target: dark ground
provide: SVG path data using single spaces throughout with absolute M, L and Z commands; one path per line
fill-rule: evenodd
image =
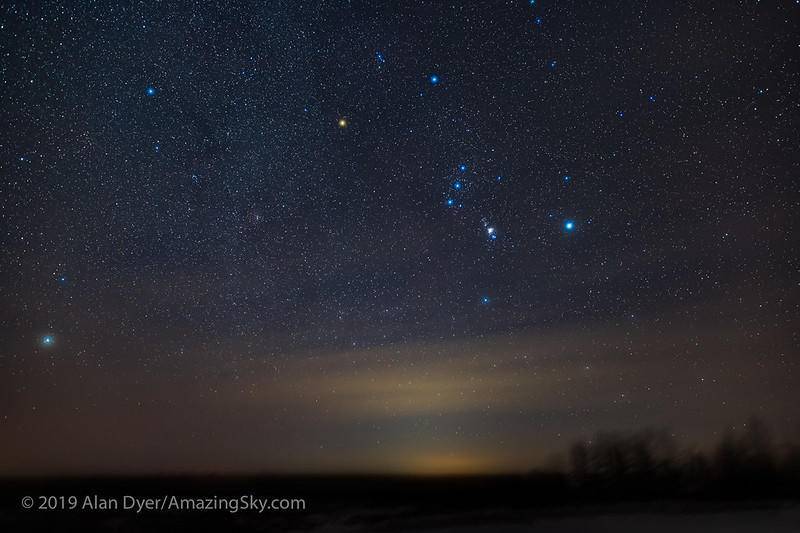
M 376 531 L 460 531 L 483 532 L 561 531 L 730 531 L 777 532 L 800 531 L 800 502 L 794 497 L 760 499 L 703 494 L 653 498 L 635 494 L 585 492 L 572 487 L 559 475 L 452 477 L 257 477 L 45 479 L 3 480 L 0 484 L 0 531 L 104 530 L 122 532 L 176 530 L 207 531 L 314 531 L 323 532 Z M 151 511 L 119 510 L 113 511 L 81 510 L 87 495 L 117 500 L 122 507 L 125 495 L 143 497 L 235 498 L 252 495 L 262 498 L 303 498 L 306 510 L 268 511 Z M 43 495 L 51 496 L 56 508 L 75 495 L 79 508 L 71 510 L 40 510 Z M 34 496 L 34 509 L 24 510 L 21 503 L 24 496 Z

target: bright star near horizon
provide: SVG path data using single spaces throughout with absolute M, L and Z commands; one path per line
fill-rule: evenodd
M 566 220 L 564 223 L 564 229 L 567 231 L 571 231 L 574 229 L 575 225 L 574 221 L 570 220 Z
M 40 342 L 43 347 L 49 347 L 55 344 L 55 338 L 52 334 L 48 334 L 41 337 Z

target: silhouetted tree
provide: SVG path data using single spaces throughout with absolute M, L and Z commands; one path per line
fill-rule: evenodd
M 579 485 L 586 484 L 589 473 L 589 460 L 587 444 L 583 442 L 576 442 L 571 446 L 569 455 L 570 459 L 570 474 L 573 482 Z
M 671 434 L 667 431 L 648 429 L 632 433 L 600 432 L 592 440 L 573 444 L 569 450 L 570 476 L 573 485 L 593 497 L 612 497 L 641 498 L 689 495 L 768 497 L 777 494 L 794 494 L 800 491 L 797 483 L 800 479 L 800 446 L 788 446 L 779 459 L 767 424 L 754 416 L 738 431 L 726 430 L 710 457 L 696 450 L 680 453 Z

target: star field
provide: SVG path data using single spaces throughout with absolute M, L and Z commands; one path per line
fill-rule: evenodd
M 334 470 L 419 471 L 447 457 L 470 471 L 523 470 L 597 429 L 666 425 L 682 438 L 702 444 L 755 412 L 777 426 L 796 427 L 798 296 L 798 43 L 800 8 L 794 1 L 712 3 L 622 2 L 617 5 L 521 0 L 502 2 L 301 2 L 152 4 L 8 4 L 0 13 L 3 58 L 0 221 L 2 230 L 0 344 L 0 471 Z M 95 443 L 118 438 L 114 452 Z

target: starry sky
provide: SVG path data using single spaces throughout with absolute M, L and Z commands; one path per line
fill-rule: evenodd
M 795 1 L 591 2 L 542 0 L 313 2 L 5 2 L 0 13 L 0 114 L 0 474 L 203 472 L 394 472 L 417 473 L 521 471 L 553 460 L 554 454 L 598 430 L 668 427 L 680 441 L 702 446 L 755 413 L 784 433 L 800 432 L 796 402 L 798 382 L 798 127 L 800 5 Z

